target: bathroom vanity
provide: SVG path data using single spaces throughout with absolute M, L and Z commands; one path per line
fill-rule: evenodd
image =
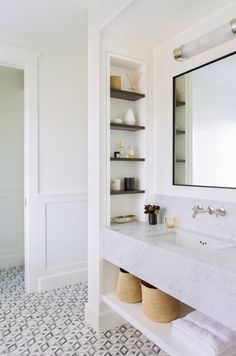
M 182 304 L 182 316 L 194 309 L 198 310 L 233 329 L 236 330 L 236 315 L 234 311 L 236 299 L 236 262 L 235 258 L 236 244 L 230 240 L 222 239 L 218 237 L 181 229 L 168 229 L 161 225 L 150 226 L 142 222 L 136 221 L 128 224 L 114 224 L 108 228 L 104 229 L 103 250 L 104 266 L 103 301 L 126 320 L 132 324 L 169 354 L 181 356 L 197 355 L 197 350 L 193 350 L 186 344 L 171 334 L 171 323 L 162 324 L 149 321 L 142 313 L 141 304 L 128 304 L 119 301 L 116 296 L 116 284 L 119 266 L 180 300 Z
M 88 230 L 88 248 L 89 292 L 86 310 L 86 321 L 97 330 L 105 330 L 117 325 L 114 311 L 141 331 L 170 355 L 193 356 L 199 353 L 171 335 L 171 324 L 154 323 L 146 319 L 142 313 L 140 304 L 124 304 L 116 298 L 116 286 L 119 268 L 126 270 L 182 301 L 183 314 L 194 308 L 236 330 L 236 261 L 235 257 L 236 247 L 234 243 L 218 237 L 181 230 L 167 230 L 161 225 L 152 227 L 140 221 L 121 225 L 109 225 L 119 216 L 134 215 L 138 221 L 144 219 L 143 208 L 145 204 L 151 203 L 160 205 L 167 216 L 176 216 L 182 226 L 192 226 L 196 230 L 215 231 L 233 238 L 236 236 L 236 226 L 234 222 L 234 211 L 226 206 L 226 202 L 235 202 L 235 166 L 231 146 L 235 148 L 234 114 L 235 110 L 234 90 L 235 66 L 235 43 L 228 44 L 180 63 L 173 58 L 173 49 L 221 26 L 234 10 L 213 21 L 207 21 L 205 27 L 200 24 L 158 46 L 145 48 L 135 36 L 133 43 L 129 40 L 126 45 L 124 35 L 121 43 L 107 30 L 97 34 L 97 43 L 91 47 L 91 53 L 97 49 L 100 62 L 94 69 L 97 74 L 97 84 L 92 80 L 90 84 L 92 102 L 96 104 L 90 114 L 90 133 L 89 213 L 94 219 Z M 218 207 L 217 214 L 202 215 L 192 218 L 191 207 L 203 199 L 211 200 L 202 206 Z M 110 90 L 110 76 L 121 76 L 124 85 L 117 91 Z M 136 190 L 126 190 L 121 186 L 125 178 L 135 178 Z M 127 78 L 140 78 L 138 91 L 132 93 Z M 120 124 L 131 108 L 137 123 L 128 126 L 126 121 Z M 114 190 L 111 183 L 117 179 L 121 184 Z M 198 120 L 196 100 L 203 116 Z M 168 203 L 170 197 L 176 197 L 177 203 L 172 205 Z M 158 195 L 167 196 L 167 201 L 160 202 Z M 189 198 L 192 203 L 183 204 L 182 198 Z M 220 213 L 224 207 L 227 211 L 225 219 Z M 228 113 L 228 107 L 233 107 L 232 114 Z M 96 90 L 100 78 L 100 90 Z M 227 180 L 221 176 L 226 172 Z M 199 205 L 197 215 L 202 211 Z M 227 147 L 227 155 L 222 154 Z M 99 177 L 94 184 L 94 176 Z
M 125 105 L 130 108 L 130 98 L 118 98 L 121 102 L 117 102 L 117 97 L 112 95 L 107 97 L 106 124 L 107 131 L 106 164 L 106 203 L 104 207 L 104 225 L 102 257 L 102 293 L 101 301 L 126 320 L 132 324 L 155 343 L 172 356 L 199 356 L 198 351 L 171 333 L 171 323 L 155 323 L 149 320 L 143 315 L 140 304 L 129 304 L 121 302 L 116 295 L 116 286 L 119 268 L 123 269 L 151 284 L 181 301 L 182 316 L 195 309 L 235 330 L 236 330 L 236 262 L 235 258 L 236 242 L 220 237 L 182 229 L 167 229 L 164 225 L 151 226 L 139 221 L 126 224 L 109 224 L 118 215 L 134 212 L 136 219 L 143 219 L 143 206 L 150 198 L 150 188 L 147 175 L 151 170 L 147 164 L 147 131 L 148 125 L 147 106 L 143 95 L 134 106 L 139 126 L 133 127 L 137 133 L 130 135 L 131 127 L 121 135 L 120 128 L 110 124 L 110 119 L 117 116 Z M 173 80 L 173 144 L 165 150 L 161 149 L 161 155 L 173 148 L 173 185 L 206 186 L 217 187 L 234 186 L 228 181 L 219 181 L 224 171 L 217 155 L 217 142 L 213 146 L 213 153 L 207 137 L 216 136 L 215 129 L 216 123 L 215 106 L 210 102 L 225 102 L 220 93 L 221 100 L 212 99 L 212 91 L 208 90 L 210 97 L 202 103 L 202 111 L 207 111 L 205 102 L 211 107 L 212 114 L 205 118 L 201 127 L 205 133 L 207 139 L 202 143 L 202 130 L 198 136 L 200 118 L 197 115 L 200 104 L 195 109 L 193 102 L 202 92 L 202 86 L 195 83 L 202 72 L 215 73 L 218 66 L 223 66 L 222 74 L 230 64 L 235 65 L 235 53 L 208 64 L 176 76 Z M 124 79 L 128 69 L 133 73 L 138 70 L 145 78 L 145 64 L 109 53 L 108 58 L 108 75 L 120 74 Z M 141 183 L 142 190 L 134 190 L 132 196 L 126 194 L 128 190 L 110 191 L 110 180 L 128 175 Z M 125 165 L 118 165 L 119 158 L 111 158 L 118 141 L 130 141 L 138 154 L 136 161 L 123 158 Z M 209 205 L 206 211 L 199 205 L 195 205 L 191 219 L 204 212 L 213 218 L 221 218 L 226 215 L 223 205 L 216 209 Z M 211 152 L 204 167 L 197 160 L 204 161 L 206 153 Z M 230 160 L 227 175 L 228 178 L 232 169 L 232 165 Z M 202 154 L 199 159 L 199 152 L 203 145 Z M 220 139 L 224 135 L 221 128 Z M 215 160 L 213 175 L 213 156 Z M 162 168 L 163 161 L 157 166 Z M 192 144 L 198 142 L 197 148 Z M 221 115 L 218 119 L 221 126 Z M 208 128 L 210 122 L 211 126 L 210 133 Z M 220 156 L 223 150 L 220 146 Z M 171 136 L 171 129 L 167 132 Z M 226 161 L 224 154 L 222 160 Z M 166 209 L 168 204 L 163 204 Z M 216 223 L 211 219 L 211 224 Z M 109 92 L 109 80 L 107 91 Z M 201 172 L 201 178 L 197 179 Z

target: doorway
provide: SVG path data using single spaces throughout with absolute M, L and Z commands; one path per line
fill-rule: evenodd
M 24 70 L 4 66 L 0 66 L 0 165 L 1 169 L 0 180 L 0 269 L 10 269 L 21 272 L 24 267 Z
M 39 192 L 38 191 L 38 58 L 40 53 L 34 50 L 3 44 L 0 43 L 0 67 L 16 69 L 22 70 L 24 74 L 23 86 L 24 102 L 24 200 L 24 249 L 24 269 L 25 273 L 24 284 L 26 292 L 34 292 L 39 290 L 38 283 L 38 278 L 39 272 L 37 267 L 38 249 L 38 244 L 37 240 L 38 236 L 37 227 L 37 204 Z

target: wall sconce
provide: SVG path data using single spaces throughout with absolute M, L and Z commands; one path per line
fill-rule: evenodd
M 231 39 L 235 36 L 236 32 L 236 19 L 232 19 L 230 22 L 220 27 L 219 27 L 205 35 L 199 38 L 194 40 L 187 44 L 185 44 L 173 50 L 173 54 L 176 61 L 181 61 L 195 55 L 208 49 L 218 45 Z

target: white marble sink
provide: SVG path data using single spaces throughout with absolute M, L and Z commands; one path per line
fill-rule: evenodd
M 171 232 L 166 232 L 162 234 L 159 233 L 156 237 L 158 241 L 176 246 L 187 250 L 199 252 L 204 252 L 221 249 L 233 246 L 230 242 L 221 240 L 216 238 L 208 237 L 203 234 L 195 233 L 178 230 Z
M 113 265 L 121 267 L 149 283 L 154 285 L 187 304 L 231 328 L 236 331 L 236 313 L 232 312 L 236 304 L 236 241 L 228 240 L 219 236 L 207 234 L 200 231 L 195 231 L 179 228 L 168 229 L 163 225 L 150 225 L 136 221 L 126 224 L 115 224 L 108 228 L 104 229 L 103 250 L 103 257 Z

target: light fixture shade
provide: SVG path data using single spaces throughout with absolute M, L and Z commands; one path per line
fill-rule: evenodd
M 186 59 L 199 53 L 216 46 L 229 40 L 233 38 L 236 33 L 236 19 L 234 19 L 228 23 L 220 27 L 219 27 L 205 35 L 199 38 L 194 40 L 187 44 L 185 44 L 178 48 L 174 49 L 173 53 L 176 60 Z

